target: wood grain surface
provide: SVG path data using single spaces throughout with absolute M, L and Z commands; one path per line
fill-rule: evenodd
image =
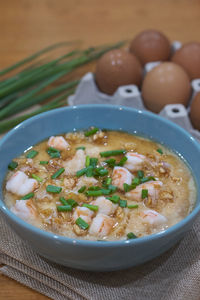
M 36 51 L 53 43 L 68 40 L 81 40 L 81 47 L 86 47 L 106 43 L 110 43 L 125 39 L 130 40 L 139 32 L 145 29 L 154 28 L 162 31 L 168 36 L 171 41 L 178 40 L 182 42 L 193 41 L 200 41 L 199 29 L 200 27 L 200 0 L 138 0 L 140 1 L 132 0 L 65 0 L 0 0 L 0 7 L 1 16 L 0 21 L 0 36 L 1 40 L 0 53 L 0 69 L 13 63 Z M 20 299 L 37 300 L 47 299 L 48 298 L 4 276 L 0 275 L 0 300 Z M 92 70 L 88 66 L 86 71 Z

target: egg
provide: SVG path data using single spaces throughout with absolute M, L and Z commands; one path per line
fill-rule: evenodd
M 197 93 L 193 100 L 190 108 L 190 112 L 189 117 L 190 115 L 191 122 L 194 128 L 200 131 L 200 92 L 198 93 Z
M 116 91 L 119 86 L 134 84 L 140 86 L 142 79 L 142 67 L 140 63 L 136 57 L 128 52 L 124 50 L 120 49 L 116 49 L 108 52 L 103 55 L 98 61 L 96 67 L 96 82 L 99 89 L 104 93 L 111 95 Z
M 142 95 L 144 103 L 147 109 L 157 113 L 160 112 L 165 105 L 170 104 L 180 103 L 186 106 L 189 100 L 191 92 L 190 80 L 187 74 L 182 67 L 174 63 L 170 62 L 163 62 L 158 65 L 148 72 L 144 79 L 142 86 Z
M 149 62 L 156 61 L 164 61 L 168 60 L 170 55 L 171 49 L 170 41 L 168 39 L 164 34 L 156 30 L 145 30 L 137 35 L 133 40 L 130 45 L 130 52 L 136 55 L 142 64 L 143 65 L 144 65 Z
M 200 78 L 200 43 L 195 42 L 191 42 L 183 45 L 180 49 L 176 51 L 172 57 L 172 61 L 178 64 L 184 68 L 188 74 L 191 80 L 196 78 Z

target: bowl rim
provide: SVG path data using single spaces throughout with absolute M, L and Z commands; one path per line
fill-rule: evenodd
M 117 246 L 118 247 L 125 247 L 129 245 L 136 245 L 148 242 L 154 240 L 167 237 L 172 234 L 178 231 L 189 223 L 195 219 L 200 211 L 200 203 L 183 219 L 174 225 L 170 227 L 163 231 L 157 233 L 142 237 L 134 239 L 121 240 L 113 241 L 100 241 L 84 240 L 58 235 L 54 233 L 46 231 L 28 223 L 14 214 L 9 209 L 0 197 L 0 212 L 9 219 L 9 221 L 16 223 L 21 227 L 23 227 L 31 233 L 44 238 L 53 239 L 60 243 L 64 243 L 71 245 L 77 245 L 87 247 L 104 247 L 108 248 Z M 132 108 L 120 105 L 100 104 L 87 104 L 85 105 L 71 106 L 54 109 L 37 115 L 30 118 L 22 122 L 16 126 L 3 136 L 0 140 L 0 146 L 5 143 L 7 139 L 8 139 L 20 128 L 38 120 L 48 115 L 53 115 L 60 112 L 77 109 L 79 110 L 99 108 L 117 110 L 133 111 L 135 113 L 139 113 L 155 119 L 159 121 L 164 123 L 182 134 L 189 139 L 198 150 L 200 153 L 200 145 L 192 135 L 184 129 L 178 125 L 158 115 L 148 111 Z M 195 176 L 195 180 L 197 183 L 197 179 Z

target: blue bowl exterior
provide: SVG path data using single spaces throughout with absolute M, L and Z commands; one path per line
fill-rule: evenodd
M 19 155 L 27 148 L 49 137 L 49 136 L 76 130 L 86 129 L 92 125 L 102 128 L 117 130 L 121 130 L 146 136 L 166 145 L 185 159 L 196 179 L 198 196 L 195 209 L 182 221 L 163 232 L 149 236 L 134 240 L 110 242 L 99 242 L 85 241 L 63 237 L 41 230 L 21 220 L 8 210 L 3 201 L 2 188 L 0 192 L 0 210 L 7 221 L 20 237 L 29 242 L 32 247 L 40 254 L 48 259 L 57 263 L 71 267 L 85 270 L 102 271 L 108 271 L 126 268 L 143 263 L 159 255 L 167 250 L 180 240 L 191 227 L 200 210 L 200 185 L 197 179 L 200 178 L 200 168 L 198 167 L 197 160 L 200 155 L 200 145 L 184 130 L 173 123 L 163 119 L 156 115 L 148 112 L 118 106 L 102 105 L 86 105 L 82 106 L 62 108 L 39 115 L 28 120 L 22 123 L 9 132 L 0 142 L 0 155 L 1 159 L 0 174 L 0 182 L 2 187 L 4 178 L 7 171 L 7 165 L 13 158 Z

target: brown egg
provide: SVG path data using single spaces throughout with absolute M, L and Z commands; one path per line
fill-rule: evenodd
M 200 43 L 194 42 L 189 42 L 191 43 L 184 44 L 180 49 L 176 51 L 172 57 L 172 61 L 178 64 L 184 68 L 188 74 L 191 80 L 195 78 L 200 78 Z
M 124 50 L 119 50 L 115 49 L 106 53 L 101 57 L 97 63 L 96 70 L 96 82 L 100 90 L 105 93 L 112 95 L 116 91 L 118 87 L 123 85 L 134 84 L 139 86 L 141 84 L 142 76 L 142 68 L 140 63 L 136 57 L 128 52 Z
M 200 92 L 198 93 L 197 93 L 192 102 L 190 109 L 190 117 L 192 124 L 194 128 L 200 131 Z
M 143 65 L 144 65 L 149 62 L 154 61 L 165 61 L 169 59 L 171 48 L 170 43 L 167 37 L 162 33 L 158 31 L 154 30 L 146 30 L 137 35 L 133 40 L 130 45 L 130 52 L 135 54 Z
M 142 96 L 144 101 L 144 105 L 150 110 L 157 113 L 161 111 L 161 110 L 165 105 L 170 104 L 180 103 L 184 105 L 187 105 L 191 92 L 191 88 L 189 78 L 187 74 L 182 67 L 174 63 L 170 62 L 163 62 L 148 72 L 144 79 L 142 87 Z

